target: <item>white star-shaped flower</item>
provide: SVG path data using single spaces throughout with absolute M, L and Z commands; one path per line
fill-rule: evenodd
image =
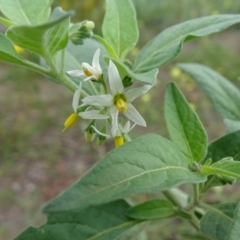
M 89 96 L 82 99 L 83 103 L 89 105 L 96 106 L 109 107 L 110 112 L 112 120 L 112 132 L 118 131 L 118 115 L 121 111 L 128 119 L 137 124 L 141 126 L 146 126 L 146 122 L 137 110 L 132 104 L 132 101 L 136 98 L 146 93 L 151 89 L 152 85 L 145 85 L 142 87 L 135 88 L 125 91 L 123 84 L 117 69 L 113 62 L 110 61 L 108 69 L 109 85 L 111 94 L 99 95 Z
M 100 49 L 97 49 L 93 57 L 92 64 L 91 66 L 89 63 L 83 62 L 82 65 L 82 69 L 84 70 L 75 70 L 67 71 L 68 74 L 73 77 L 86 76 L 85 80 L 83 81 L 92 80 L 90 79 L 98 81 L 102 76 L 103 73 L 99 62 L 100 53 Z

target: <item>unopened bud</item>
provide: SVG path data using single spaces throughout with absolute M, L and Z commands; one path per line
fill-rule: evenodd
M 91 126 L 95 126 L 95 120 L 91 121 L 87 128 L 85 130 L 85 140 L 88 142 L 92 142 L 94 139 L 96 135 L 96 133 L 93 127 Z
M 105 143 L 106 139 L 106 137 L 101 135 L 98 135 L 97 138 L 97 144 L 99 145 L 103 145 Z
M 92 30 L 95 26 L 94 22 L 92 21 L 87 21 L 85 25 L 88 30 Z
M 108 137 L 98 134 L 97 137 L 97 142 L 99 145 L 103 145 L 105 142 L 107 138 Z M 106 125 L 104 125 L 101 130 L 100 132 L 104 133 L 105 135 L 106 133 Z

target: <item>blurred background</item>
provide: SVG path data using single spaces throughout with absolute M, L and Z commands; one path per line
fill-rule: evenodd
M 37 226 L 45 222 L 45 217 L 41 212 L 41 206 L 79 178 L 108 151 L 113 148 L 112 141 L 108 142 L 103 146 L 99 146 L 94 142 L 89 144 L 85 142 L 84 133 L 84 123 L 75 126 L 62 133 L 63 123 L 72 110 L 71 104 L 72 98 L 72 93 L 63 87 L 45 79 L 40 75 L 27 69 L 0 63 L 0 70 L 0 204 L 0 240 L 9 240 L 29 225 Z M 220 33 L 185 43 L 182 51 L 177 58 L 168 63 L 160 69 L 158 84 L 150 93 L 135 101 L 138 109 L 147 121 L 148 128 L 135 128 L 131 135 L 134 138 L 142 134 L 152 132 L 168 137 L 163 115 L 163 98 L 165 85 L 169 81 L 174 81 L 183 92 L 200 117 L 208 133 L 210 142 L 224 134 L 225 130 L 222 119 L 214 110 L 210 102 L 196 84 L 187 76 L 179 71 L 174 65 L 179 62 L 196 62 L 204 64 L 221 73 L 235 84 L 240 86 L 240 23 Z M 146 0 L 133 0 L 136 7 L 140 32 L 140 40 L 137 46 L 131 53 L 132 58 L 142 46 L 153 37 L 166 28 L 184 21 L 202 16 L 224 13 L 240 13 L 240 1 L 226 0 L 181 0 L 177 1 L 157 0 L 151 0 L 151 4 Z M 101 35 L 101 26 L 105 10 L 105 0 L 56 0 L 54 6 L 61 6 L 64 10 L 75 9 L 75 15 L 72 19 L 73 23 L 87 19 L 94 21 L 96 25 L 94 32 Z M 239 200 L 237 192 L 230 185 L 223 188 L 216 188 L 208 193 L 207 202 L 216 203 L 220 201 L 230 201 Z M 149 230 L 149 239 L 194 239 L 192 238 L 182 238 L 166 228 L 166 221 L 160 230 L 153 228 Z M 180 231 L 184 231 L 184 225 L 179 225 Z M 27 56 L 33 59 L 35 56 Z

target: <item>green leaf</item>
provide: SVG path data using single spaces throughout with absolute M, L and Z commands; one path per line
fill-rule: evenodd
M 238 161 L 221 160 L 209 166 L 203 165 L 200 171 L 203 174 L 209 175 L 214 174 L 222 175 L 224 177 L 228 177 L 238 179 L 240 179 L 240 162 Z
M 183 42 L 194 38 L 208 35 L 217 32 L 221 31 L 236 23 L 240 22 L 240 15 L 226 14 L 224 15 L 218 15 L 203 17 L 181 23 L 171 27 L 165 30 L 158 35 L 145 45 L 140 51 L 135 60 L 134 65 L 134 71 L 141 72 L 149 71 L 154 68 L 157 68 L 162 65 L 174 58 L 181 50 Z
M 138 235 L 140 235 L 142 231 L 146 228 L 149 223 L 150 222 L 145 221 L 143 222 L 141 222 L 135 225 L 128 230 L 124 232 L 118 237 L 117 236 L 116 240 L 132 240 L 136 238 L 137 236 L 138 238 L 136 239 L 140 240 L 144 240 Z
M 227 239 L 225 240 L 239 240 L 240 238 L 240 230 L 239 232 L 240 226 L 240 203 L 238 203 L 237 207 L 235 209 L 234 214 L 233 221 L 231 225 L 230 229 L 228 233 Z
M 108 204 L 95 207 L 91 207 L 83 210 L 72 213 L 66 213 L 51 214 L 48 216 L 48 220 L 46 224 L 38 228 L 33 228 L 31 227 L 27 229 L 14 240 L 34 240 L 32 239 L 41 240 L 51 240 L 55 239 L 60 240 L 72 240 L 76 239 L 81 240 L 94 240 L 116 239 L 120 236 L 125 232 L 129 230 L 133 227 L 138 225 L 139 221 L 132 220 L 125 215 L 125 213 L 130 206 L 129 204 L 122 200 L 121 200 Z
M 228 203 L 226 204 L 222 204 L 215 207 L 217 208 L 212 208 L 212 210 L 206 213 L 203 217 L 200 222 L 200 231 L 204 234 L 210 237 L 211 239 L 216 240 L 226 240 L 226 237 L 230 229 L 233 219 L 234 212 L 236 208 L 238 203 Z
M 19 25 L 34 25 L 43 23 L 47 21 L 49 17 L 51 10 L 50 6 L 53 2 L 53 0 L 34 0 L 34 2 L 31 0 L 0 0 L 0 9 L 5 16 L 11 20 L 14 24 Z
M 29 227 L 26 229 L 15 238 L 14 240 L 30 240 L 34 239 L 39 240 L 39 235 L 41 235 L 37 232 L 40 231 L 36 228 L 32 227 Z
M 162 218 L 166 218 L 175 215 L 175 211 L 174 206 L 170 201 L 163 199 L 156 199 L 154 200 L 150 200 L 135 206 L 131 208 L 127 211 L 127 216 L 128 216 L 134 219 L 143 220 L 148 220 Z
M 240 121 L 231 120 L 226 118 L 225 117 L 224 121 L 226 128 L 227 133 L 229 133 L 235 131 L 240 130 Z
M 146 84 L 155 85 L 157 82 L 157 77 L 159 70 L 157 69 L 153 69 L 150 71 L 142 73 L 136 73 L 134 72 L 130 69 L 124 64 L 119 61 L 118 60 L 107 57 L 107 59 L 111 59 L 115 64 L 116 65 L 121 76 L 123 78 L 126 76 L 132 77 L 131 78 Z
M 168 189 L 186 182 L 197 183 L 206 181 L 206 178 L 202 174 L 190 171 L 185 158 L 176 146 L 168 140 L 157 135 L 149 134 L 130 142 L 125 143 L 124 145 L 110 152 L 100 161 L 81 179 L 73 185 L 62 194 L 47 204 L 44 209 L 44 212 L 53 212 L 66 211 L 88 207 L 88 206 L 101 204 L 136 194 L 150 192 L 157 192 Z
M 179 64 L 178 66 L 192 77 L 203 90 L 213 104 L 216 110 L 223 118 L 227 118 L 231 120 L 240 120 L 240 91 L 228 80 L 222 76 L 218 73 L 203 65 L 197 64 Z
M 196 114 L 189 105 L 183 95 L 173 83 L 169 83 L 167 87 L 164 102 L 164 112 L 168 130 L 172 140 L 175 143 L 185 156 L 189 164 L 193 163 L 195 161 L 199 162 L 205 157 L 207 148 L 207 135 L 203 127 L 201 122 Z
M 240 161 L 240 130 L 234 132 L 232 132 L 223 136 L 219 138 L 213 142 L 208 146 L 208 152 L 205 158 L 206 161 L 209 158 L 211 158 L 213 163 L 218 161 L 222 159 L 222 158 L 231 157 L 235 160 L 238 161 Z
M 51 57 L 55 55 L 58 51 L 62 49 L 67 45 L 68 39 L 68 30 L 69 20 L 70 14 L 62 11 L 60 8 L 56 8 L 52 14 L 50 20 L 46 23 L 41 25 L 33 26 L 13 26 L 8 29 L 6 36 L 18 46 L 25 49 L 37 54 L 43 57 Z
M 27 61 L 22 56 L 17 53 L 12 44 L 4 35 L 0 33 L 0 61 L 3 62 L 15 64 L 25 66 Z
M 202 164 L 206 164 L 207 159 L 211 159 L 213 163 L 217 162 L 222 159 L 227 157 L 231 157 L 236 161 L 240 161 L 240 147 L 239 143 L 240 139 L 240 129 L 239 131 L 233 132 L 232 132 L 217 139 L 211 143 L 208 147 L 208 151 L 204 161 L 203 160 Z M 209 176 L 208 180 L 205 184 L 204 191 L 213 186 L 219 186 L 223 185 L 223 182 L 221 182 L 214 176 Z
M 136 45 L 139 36 L 137 23 L 135 10 L 133 5 L 130 0 L 118 1 L 120 0 L 106 0 L 107 10 L 105 15 L 103 24 L 102 29 L 104 39 L 108 42 L 115 51 L 118 57 L 124 59 L 129 50 L 130 50 Z

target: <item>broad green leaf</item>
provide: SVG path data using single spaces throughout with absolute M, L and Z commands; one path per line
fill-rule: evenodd
M 0 34 L 0 61 L 3 62 L 15 64 L 19 65 L 26 66 L 27 60 L 25 60 L 22 56 L 17 53 L 12 44 L 4 35 Z
M 211 143 L 208 147 L 208 151 L 204 161 L 201 163 L 203 164 L 205 163 L 207 159 L 211 159 L 213 163 L 217 162 L 222 159 L 227 157 L 231 157 L 236 161 L 240 161 L 240 129 L 239 131 L 233 132 L 232 132 L 217 139 Z M 208 189 L 213 186 L 219 186 L 223 185 L 223 182 L 221 182 L 213 175 L 209 176 L 208 180 L 205 184 L 204 188 L 204 192 Z
M 68 30 L 69 20 L 70 14 L 62 11 L 60 8 L 56 8 L 52 14 L 50 20 L 46 23 L 41 25 L 33 26 L 13 26 L 9 28 L 6 34 L 7 37 L 18 46 L 25 49 L 37 54 L 43 57 L 53 57 L 58 51 L 62 49 L 67 45 L 68 39 Z
M 124 64 L 119 61 L 118 60 L 107 57 L 107 59 L 111 59 L 115 64 L 117 67 L 122 78 L 126 77 L 124 76 L 129 76 L 133 79 L 141 82 L 146 84 L 155 85 L 157 81 L 157 77 L 159 70 L 157 69 L 153 69 L 150 71 L 142 73 L 136 73 L 134 72 L 130 69 Z
M 208 175 L 214 174 L 218 174 L 223 176 L 237 179 L 240 179 L 240 162 L 238 161 L 221 160 L 209 166 L 204 165 L 201 169 L 201 173 Z
M 206 213 L 203 217 L 200 222 L 200 230 L 201 232 L 209 237 L 214 240 L 226 240 L 226 237 L 230 229 L 233 219 L 234 212 L 236 208 L 238 203 L 229 203 L 225 204 L 222 204 L 215 207 L 217 208 L 212 208 L 212 210 Z
M 218 15 L 203 17 L 181 23 L 171 27 L 165 30 L 158 35 L 145 45 L 140 51 L 135 60 L 134 65 L 134 71 L 141 72 L 149 71 L 154 68 L 157 68 L 162 65 L 174 58 L 181 50 L 184 41 L 187 41 L 194 38 L 208 35 L 217 32 L 221 31 L 236 23 L 240 22 L 240 15 L 228 14 Z
M 168 140 L 157 135 L 149 134 L 130 142 L 125 143 L 124 145 L 110 152 L 101 160 L 81 179 L 59 196 L 47 204 L 44 209 L 44 212 L 53 212 L 66 211 L 88 207 L 88 206 L 101 204 L 132 195 L 149 192 L 157 192 L 168 189 L 186 182 L 197 183 L 206 181 L 206 177 L 199 173 L 191 172 L 188 167 L 186 159 L 175 145 Z
M 170 201 L 163 199 L 156 199 L 154 200 L 150 200 L 132 207 L 127 212 L 127 216 L 128 216 L 134 219 L 143 220 L 148 220 L 162 218 L 166 218 L 175 215 L 175 211 L 176 213 L 174 206 Z
M 135 237 L 138 237 L 137 240 L 144 240 L 138 235 L 141 235 L 142 231 L 146 228 L 149 223 L 148 221 L 145 221 L 141 222 L 135 225 L 128 230 L 122 233 L 120 236 L 115 239 L 118 240 L 133 240 L 137 238 Z
M 228 157 L 232 157 L 234 160 L 239 161 L 240 161 L 240 130 L 237 131 L 233 132 L 232 132 L 223 136 L 219 138 L 213 142 L 208 146 L 208 152 L 205 158 L 205 160 L 211 158 L 213 163 L 218 161 L 224 158 Z
M 0 0 L 0 8 L 1 12 L 15 24 L 18 25 L 34 25 L 43 23 L 47 21 L 49 17 L 51 11 L 50 7 L 54 0 L 33 0 L 35 1 L 29 0 Z
M 130 0 L 118 1 L 120 0 L 106 0 L 107 10 L 105 15 L 103 24 L 102 29 L 104 39 L 109 43 L 116 53 L 119 58 L 124 59 L 129 50 L 130 50 L 136 45 L 139 36 L 137 23 L 135 10 L 133 5 Z
M 194 110 L 190 107 L 182 93 L 178 89 L 173 83 L 169 83 L 166 90 L 164 102 L 164 111 L 167 127 L 172 140 L 175 143 L 185 156 L 189 164 L 193 163 L 193 161 L 199 162 L 205 157 L 207 148 L 207 135 L 204 129 L 200 120 Z
M 133 220 L 127 217 L 125 213 L 130 206 L 129 204 L 122 200 L 95 207 L 91 207 L 83 210 L 71 213 L 65 213 L 51 214 L 48 216 L 48 220 L 46 224 L 38 228 L 28 228 L 14 240 L 54 240 L 52 239 L 61 240 L 72 240 L 76 239 L 81 240 L 95 240 L 116 239 L 124 233 L 133 227 L 138 225 L 139 221 Z
M 218 73 L 203 65 L 197 64 L 179 64 L 178 66 L 192 77 L 203 90 L 212 102 L 216 110 L 223 118 L 227 118 L 231 120 L 235 120 L 240 121 L 240 91 L 228 80 L 222 76 Z
M 225 117 L 224 121 L 226 128 L 227 133 L 229 133 L 235 131 L 240 130 L 240 121 L 231 120 L 226 118 Z
M 239 240 L 240 238 L 240 230 L 239 232 L 240 228 L 240 204 L 239 202 L 236 208 L 235 208 L 233 220 L 232 224 L 228 233 L 228 235 L 226 239 L 227 240 Z
M 30 240 L 34 239 L 39 240 L 39 235 L 40 237 L 39 230 L 37 228 L 31 227 L 29 227 L 26 229 L 15 238 L 14 240 Z

